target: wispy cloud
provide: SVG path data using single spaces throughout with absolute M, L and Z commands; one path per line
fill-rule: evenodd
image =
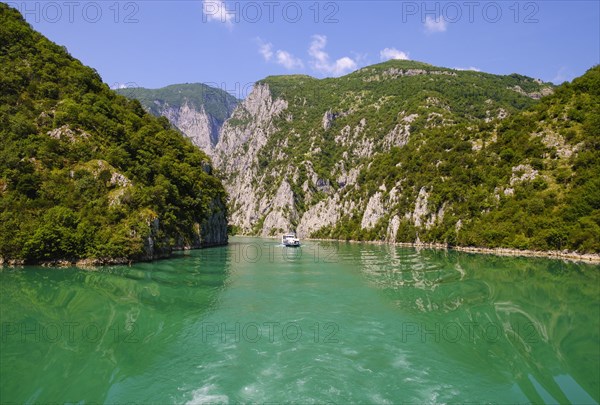
M 264 60 L 268 62 L 272 59 L 273 55 L 273 51 L 272 49 L 273 47 L 271 43 L 267 43 L 263 42 L 259 37 L 257 40 L 259 44 L 259 53 L 263 56 Z
M 312 68 L 318 72 L 338 76 L 353 70 L 357 68 L 357 63 L 351 58 L 346 56 L 338 59 L 334 62 L 330 61 L 329 54 L 324 50 L 327 43 L 327 37 L 323 35 L 313 35 L 311 43 L 308 52 L 311 58 L 312 58 L 310 63 Z
M 571 79 L 573 77 L 572 76 L 566 67 L 562 66 L 558 71 L 556 75 L 551 81 L 555 84 L 561 84 Z
M 425 31 L 428 33 L 434 33 L 445 32 L 447 29 L 447 23 L 444 19 L 442 15 L 435 18 L 427 15 L 424 23 Z
M 122 89 L 140 87 L 135 83 L 134 82 L 122 83 L 116 82 L 111 85 L 110 88 L 114 90 L 118 89 Z
M 380 57 L 381 61 L 394 60 L 408 60 L 409 58 L 409 54 L 402 51 L 400 51 L 395 48 L 386 48 L 380 51 Z
M 289 70 L 300 69 L 304 68 L 304 64 L 301 59 L 298 58 L 289 52 L 284 50 L 278 50 L 274 51 L 272 43 L 268 42 L 264 42 L 261 38 L 256 38 L 259 45 L 258 51 L 266 62 L 270 62 L 272 61 L 280 65 Z
M 230 28 L 233 26 L 235 15 L 233 12 L 228 10 L 225 1 L 219 0 L 203 0 L 203 12 L 204 16 L 203 21 L 210 21 L 219 22 L 224 24 Z
M 293 55 L 286 51 L 281 50 L 277 50 L 276 55 L 276 62 L 284 67 L 289 70 L 300 69 L 304 67 L 302 60 L 293 56 Z
M 312 69 L 320 73 L 335 76 L 339 76 L 357 68 L 357 58 L 353 58 L 346 56 L 333 61 L 325 50 L 327 43 L 327 37 L 323 35 L 313 35 L 308 51 L 310 58 L 309 63 Z M 303 69 L 305 65 L 302 59 L 285 50 L 275 48 L 271 42 L 267 42 L 260 38 L 256 38 L 258 45 L 258 51 L 265 61 L 275 63 L 289 70 Z M 395 58 L 408 57 L 405 53 L 392 49 L 385 48 L 387 53 L 392 52 L 390 58 L 395 57 Z
M 456 70 L 463 71 L 470 71 L 481 72 L 481 69 L 472 66 L 467 68 L 459 67 L 457 67 L 453 68 Z

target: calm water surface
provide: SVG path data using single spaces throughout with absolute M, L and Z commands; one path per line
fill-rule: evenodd
M 598 403 L 600 399 L 600 267 L 542 259 L 508 258 L 440 251 L 405 249 L 386 246 L 309 242 L 299 249 L 281 247 L 273 240 L 233 238 L 227 247 L 183 253 L 170 260 L 95 270 L 28 268 L 0 270 L 0 309 L 2 332 L 0 367 L 0 402 L 5 403 L 283 403 L 446 403 L 450 402 L 501 403 Z

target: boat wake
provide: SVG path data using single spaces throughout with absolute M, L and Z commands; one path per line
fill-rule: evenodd
M 219 394 L 211 394 L 210 391 L 214 391 L 216 387 L 214 384 L 209 384 L 193 391 L 192 394 L 193 395 L 192 399 L 187 402 L 186 401 L 186 405 L 215 404 L 229 404 L 229 398 L 227 395 Z

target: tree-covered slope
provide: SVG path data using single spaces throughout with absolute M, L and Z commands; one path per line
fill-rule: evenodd
M 226 224 L 225 193 L 220 181 L 211 174 L 209 159 L 178 132 L 171 129 L 168 120 L 156 118 L 145 112 L 140 103 L 115 94 L 102 81 L 97 73 L 70 56 L 65 49 L 49 41 L 30 27 L 16 10 L 0 2 L 0 211 L 0 259 L 32 262 L 59 259 L 74 260 L 87 258 L 103 260 L 122 259 L 145 259 L 164 255 L 176 246 L 198 246 L 226 243 Z
M 516 74 L 504 76 L 442 68 L 414 61 L 391 61 L 361 69 L 341 78 L 319 80 L 306 76 L 280 76 L 263 79 L 225 124 L 215 158 L 231 196 L 231 223 L 244 233 L 274 234 L 294 228 L 302 236 L 399 242 L 433 242 L 473 246 L 542 249 L 569 249 L 584 252 L 599 251 L 597 192 L 598 170 L 597 122 L 598 110 L 598 67 L 571 84 L 560 87 L 553 96 L 554 85 Z
M 399 197 L 376 225 L 369 229 L 360 228 L 360 218 L 350 215 L 337 226 L 320 230 L 321 235 L 330 237 L 376 239 L 384 237 L 391 222 L 396 230 L 396 241 L 416 240 L 473 246 L 544 250 L 573 250 L 581 252 L 600 252 L 600 67 L 595 67 L 582 77 L 560 87 L 534 107 L 499 122 L 483 123 L 470 127 L 433 128 L 416 136 L 407 145 L 376 156 L 367 168 L 361 171 L 359 178 L 365 193 L 357 193 L 356 198 L 374 195 L 382 185 L 394 185 L 400 190 Z M 421 227 L 414 222 L 416 206 L 434 214 L 421 218 L 428 221 Z M 380 195 L 384 199 L 390 195 L 384 192 Z
M 278 126 L 278 132 L 268 140 L 272 147 L 289 132 L 294 131 L 308 136 L 301 137 L 304 142 L 295 142 L 289 146 L 292 155 L 309 153 L 320 146 L 321 152 L 313 162 L 322 174 L 329 173 L 345 152 L 354 152 L 355 159 L 368 158 L 377 153 L 405 143 L 403 137 L 410 138 L 409 134 L 435 127 L 447 127 L 489 121 L 499 117 L 504 117 L 533 105 L 541 95 L 551 93 L 553 86 L 520 75 L 498 76 L 479 72 L 459 71 L 431 66 L 424 63 L 409 61 L 391 61 L 365 68 L 341 78 L 318 80 L 306 77 L 283 76 L 266 78 L 262 83 L 268 85 L 275 98 L 281 97 L 289 103 L 287 111 L 295 120 L 283 120 Z M 266 147 L 262 156 L 267 160 L 270 148 Z M 351 134 L 347 133 L 347 125 L 350 129 L 361 128 Z M 362 141 L 362 148 L 356 149 L 357 141 Z M 408 122 L 409 128 L 403 129 Z

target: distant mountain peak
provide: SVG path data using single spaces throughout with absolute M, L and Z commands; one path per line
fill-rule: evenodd
M 212 150 L 218 141 L 221 128 L 226 119 L 230 117 L 239 100 L 227 92 L 203 83 L 187 83 L 183 84 L 175 84 L 156 89 L 138 88 L 119 89 L 118 92 L 130 98 L 139 100 L 143 107 L 155 116 L 164 116 L 196 145 L 211 155 Z

